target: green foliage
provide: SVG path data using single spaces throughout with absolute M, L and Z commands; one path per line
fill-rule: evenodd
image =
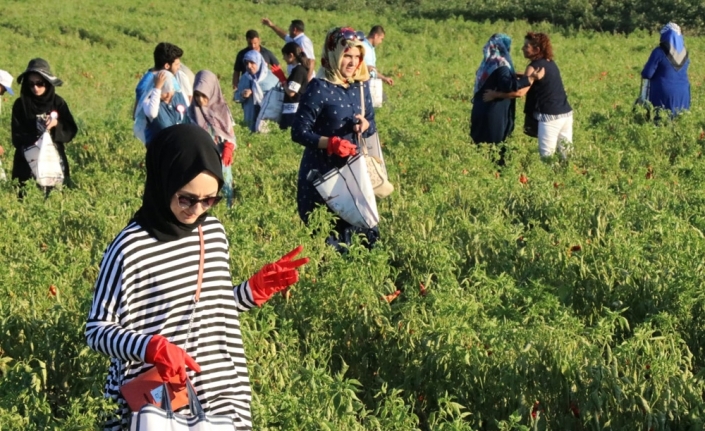
M 365 9 L 371 9 L 381 13 L 396 14 L 400 21 L 410 17 L 417 17 L 441 20 L 457 17 L 475 21 L 524 20 L 534 23 L 545 22 L 564 28 L 630 33 L 638 29 L 657 30 L 670 21 L 674 21 L 691 33 L 701 33 L 705 28 L 703 17 L 705 5 L 699 1 L 661 0 L 538 0 L 529 2 L 520 0 L 496 0 L 491 2 L 479 0 L 445 0 L 441 2 L 432 0 L 391 0 L 344 2 L 333 0 L 261 0 L 261 3 L 282 5 L 291 4 L 299 6 L 309 11 L 322 10 L 349 12 Z
M 263 265 L 302 242 L 311 261 L 288 299 L 278 296 L 261 308 L 240 315 L 253 389 L 252 409 L 257 430 L 327 429 L 334 430 L 464 430 L 633 429 L 635 423 L 656 430 L 702 430 L 704 413 L 705 297 L 701 290 L 705 244 L 702 80 L 705 70 L 692 54 L 693 110 L 658 127 L 632 109 L 641 67 L 658 41 L 641 30 L 628 37 L 580 31 L 567 37 L 546 23 L 530 27 L 526 22 L 471 23 L 455 17 L 436 22 L 410 13 L 432 5 L 422 0 L 409 7 L 410 15 L 378 14 L 376 10 L 318 11 L 242 1 L 211 0 L 194 9 L 191 2 L 39 2 L 5 4 L 0 22 L 5 68 L 17 75 L 31 57 L 44 56 L 66 84 L 59 89 L 79 122 L 80 134 L 67 148 L 76 187 L 53 193 L 46 202 L 34 187 L 20 203 L 10 182 L 0 184 L 0 430 L 90 429 L 113 407 L 101 398 L 108 359 L 85 348 L 83 327 L 103 250 L 141 204 L 144 149 L 131 135 L 133 88 L 150 63 L 154 44 L 166 39 L 185 48 L 184 62 L 194 70 L 208 68 L 218 74 L 227 93 L 235 53 L 244 46 L 244 31 L 256 27 L 270 49 L 282 43 L 257 20 L 267 15 L 280 25 L 302 16 L 317 47 L 329 26 L 348 24 L 362 29 L 381 22 L 388 36 L 378 50 L 379 68 L 397 82 L 386 90 L 389 99 L 376 115 L 396 193 L 380 204 L 382 242 L 371 253 L 356 244 L 344 258 L 323 243 L 332 216 L 317 210 L 308 228 L 299 221 L 295 211 L 296 175 L 302 150 L 284 131 L 252 136 L 240 122 L 237 127 L 238 146 L 234 166 L 236 206 L 215 208 L 228 233 L 234 282 L 244 280 Z M 519 39 L 531 28 L 550 32 L 575 117 L 575 151 L 567 162 L 539 159 L 536 141 L 516 132 L 508 141 L 507 165 L 500 172 L 493 162 L 497 149 L 469 144 L 467 123 L 474 75 L 486 39 L 499 30 Z M 1 162 L 10 173 L 12 156 L 9 128 L 11 100 L 5 95 L 0 140 L 7 151 Z M 688 38 L 691 53 L 703 51 L 703 39 Z M 381 298 L 397 290 L 403 293 L 390 304 Z M 514 45 L 517 69 L 524 68 L 518 45 Z M 522 173 L 530 180 L 524 185 L 517 180 Z

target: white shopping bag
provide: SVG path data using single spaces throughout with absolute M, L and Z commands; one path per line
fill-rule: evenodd
M 379 221 L 379 216 L 373 189 L 367 170 L 367 166 L 363 155 L 359 154 L 348 159 L 346 165 L 340 168 L 335 168 L 320 177 L 313 180 L 313 184 L 331 210 L 344 220 L 353 225 L 358 227 L 370 229 L 378 225 Z
M 378 108 L 383 105 L 383 81 L 378 78 L 371 78 L 369 81 L 369 87 L 371 95 L 373 107 Z
M 263 99 L 260 111 L 255 124 L 255 130 L 260 133 L 268 133 L 270 130 L 270 123 L 272 122 L 278 126 L 281 118 L 284 98 L 284 90 L 279 84 L 278 85 L 266 93 Z
M 134 412 L 131 418 L 130 431 L 237 431 L 232 418 L 228 416 L 220 416 L 206 415 L 200 403 L 190 382 L 187 383 L 188 391 L 190 416 L 174 413 L 168 396 L 159 397 L 163 402 L 163 409 L 152 404 L 148 404 L 141 408 L 139 412 Z
M 24 155 L 29 165 L 35 179 L 40 186 L 47 187 L 52 187 L 62 184 L 64 177 L 61 158 L 56 147 L 51 138 L 49 132 L 44 132 L 38 141 L 33 145 L 24 150 Z

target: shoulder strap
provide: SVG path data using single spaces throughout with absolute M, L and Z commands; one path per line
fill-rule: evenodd
M 357 133 L 358 146 L 359 146 L 362 153 L 366 156 L 368 154 L 366 142 L 364 140 L 361 133 Z M 360 85 L 361 113 L 362 117 L 365 117 L 365 111 L 364 88 L 364 84 L 361 80 Z
M 198 227 L 200 246 L 200 255 L 198 275 L 197 282 L 197 288 L 196 292 L 194 296 L 194 302 L 198 302 L 200 298 L 203 277 L 204 267 L 205 251 L 203 230 L 201 224 Z
M 200 298 L 204 268 L 205 249 L 203 232 L 201 224 L 198 227 L 200 247 L 200 252 L 199 267 L 197 281 L 197 288 L 193 298 L 193 307 L 190 314 L 188 328 L 184 344 L 184 350 L 188 350 L 191 331 L 196 309 Z
M 361 80 L 360 84 L 361 102 L 361 114 L 364 118 L 365 116 L 365 109 L 364 90 L 364 84 Z

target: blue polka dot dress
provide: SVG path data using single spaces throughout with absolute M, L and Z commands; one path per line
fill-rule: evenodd
M 318 149 L 319 138 L 336 136 L 357 143 L 353 129 L 355 115 L 362 113 L 360 91 L 360 84 L 356 83 L 346 88 L 315 77 L 308 85 L 306 91 L 302 96 L 291 132 L 292 140 L 305 147 L 298 175 L 297 203 L 299 216 L 307 224 L 309 214 L 318 205 L 327 206 L 311 181 L 306 180 L 308 173 L 315 169 L 322 175 L 336 167 L 342 167 L 348 159 L 333 155 L 328 155 L 326 149 Z M 335 226 L 339 240 L 349 244 L 351 236 L 357 233 L 365 234 L 371 246 L 378 237 L 377 228 L 370 230 L 357 228 L 340 219 Z M 364 82 L 363 86 L 365 105 L 365 116 L 370 125 L 362 136 L 367 137 L 376 132 L 374 113 L 368 82 Z

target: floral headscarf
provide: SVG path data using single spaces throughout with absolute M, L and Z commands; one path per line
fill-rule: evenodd
M 491 74 L 497 69 L 504 66 L 508 67 L 510 71 L 514 72 L 513 62 L 511 56 L 511 38 L 505 34 L 501 33 L 492 35 L 484 47 L 483 50 L 484 57 L 476 73 L 476 78 L 474 90 L 474 94 L 478 92 Z
M 317 73 L 317 78 L 322 79 L 337 85 L 341 85 L 347 88 L 351 84 L 355 82 L 362 82 L 370 79 L 370 74 L 367 66 L 362 59 L 365 54 L 365 48 L 362 40 L 354 29 L 347 27 L 342 28 L 335 28 L 329 31 L 326 36 L 321 57 L 321 62 L 322 66 Z M 341 74 L 340 70 L 344 55 L 344 53 L 354 47 L 359 48 L 361 59 L 359 66 L 355 71 L 352 77 L 346 78 Z

